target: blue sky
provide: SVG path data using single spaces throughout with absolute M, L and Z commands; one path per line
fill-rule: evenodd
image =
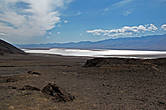
M 0 38 L 4 39 L 10 42 L 23 44 L 30 43 L 42 43 L 65 42 L 93 41 L 96 41 L 113 38 L 112 39 L 118 38 L 146 36 L 147 35 L 166 34 L 166 0 L 0 0 Z

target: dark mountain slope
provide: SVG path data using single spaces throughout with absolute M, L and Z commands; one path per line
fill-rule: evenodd
M 0 55 L 9 54 L 25 54 L 25 52 L 8 43 L 2 40 L 0 40 Z

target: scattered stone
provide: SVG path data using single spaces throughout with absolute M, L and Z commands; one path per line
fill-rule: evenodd
M 8 86 L 8 89 L 17 89 L 17 87 L 12 86 Z
M 25 90 L 36 91 L 40 91 L 40 89 L 32 86 L 26 85 L 22 88 L 18 90 Z
M 163 105 L 165 105 L 165 103 L 161 101 L 158 101 L 158 104 Z
M 6 81 L 7 83 L 10 82 L 16 82 L 17 80 L 12 78 L 8 78 Z
M 65 91 L 59 87 L 55 84 L 52 84 L 50 83 L 42 89 L 42 93 L 44 93 L 46 95 L 51 96 L 54 101 L 57 102 L 64 102 L 73 101 L 75 97 Z
M 41 75 L 41 73 L 30 71 L 28 71 L 28 74 L 35 75 Z
M 5 83 L 14 82 L 18 81 L 16 79 L 8 77 L 0 77 L 0 83 Z

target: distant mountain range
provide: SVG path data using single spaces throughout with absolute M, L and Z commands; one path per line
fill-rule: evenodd
M 68 43 L 57 43 L 39 44 L 34 44 L 20 45 L 16 45 L 22 48 L 70 48 L 87 49 L 115 49 L 136 50 L 166 50 L 166 34 L 164 35 L 155 35 L 139 37 L 131 38 L 125 38 L 111 39 L 95 42 L 86 41 L 75 43 L 74 42 Z

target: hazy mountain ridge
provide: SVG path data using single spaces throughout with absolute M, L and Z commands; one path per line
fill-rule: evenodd
M 84 41 L 76 43 L 73 42 L 69 43 L 58 43 L 40 44 L 34 44 L 20 45 L 16 45 L 22 48 L 71 48 L 88 49 L 122 49 L 139 50 L 166 50 L 166 34 L 164 35 L 155 35 L 139 37 L 131 38 L 126 38 L 110 39 L 96 42 Z

